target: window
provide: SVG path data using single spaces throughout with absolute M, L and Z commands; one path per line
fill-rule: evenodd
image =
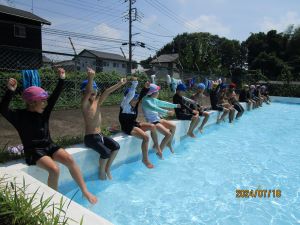
M 122 66 L 122 68 L 126 68 L 126 64 L 123 63 Z
M 15 37 L 26 38 L 26 27 L 22 25 L 14 25 L 14 35 Z
M 105 61 L 103 61 L 103 67 L 109 67 L 109 62 Z
M 113 63 L 113 67 L 119 67 L 119 64 L 117 63 Z

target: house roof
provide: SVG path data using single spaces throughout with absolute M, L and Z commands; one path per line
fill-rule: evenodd
M 45 63 L 52 63 L 52 60 L 46 56 L 44 55 L 42 55 L 42 61 Z
M 107 59 L 121 61 L 129 61 L 122 56 L 117 54 L 104 52 L 100 52 L 100 51 L 84 49 L 83 51 L 79 53 L 79 55 L 83 53 L 85 51 L 89 52 L 99 58 L 103 59 Z
M 150 63 L 167 63 L 176 61 L 179 57 L 179 54 L 177 53 L 173 54 L 164 54 L 159 56 L 151 61 Z
M 19 17 L 34 21 L 37 21 L 43 24 L 51 25 L 52 24 L 48 21 L 34 14 L 27 11 L 22 10 L 10 7 L 4 5 L 0 5 L 0 13 L 11 15 L 18 17 Z

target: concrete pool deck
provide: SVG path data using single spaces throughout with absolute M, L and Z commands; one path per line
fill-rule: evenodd
M 27 184 L 30 184 L 28 191 L 28 193 L 33 193 L 39 188 L 38 194 L 40 195 L 44 194 L 46 197 L 53 196 L 52 203 L 59 203 L 62 198 L 68 202 L 70 199 L 48 187 L 46 184 L 47 178 L 47 173 L 43 170 L 35 166 L 28 166 L 22 161 L 15 162 L 12 162 L 8 164 L 1 165 L 0 170 L 1 176 L 6 173 L 10 177 L 15 177 L 18 183 L 22 184 L 23 178 Z M 114 162 L 113 167 L 114 168 L 118 167 L 126 163 L 137 161 L 141 159 L 141 149 L 140 151 L 141 140 L 121 133 L 112 137 L 120 144 L 121 148 Z M 83 173 L 84 177 L 87 178 L 96 173 L 98 168 L 98 160 L 99 156 L 96 152 L 89 149 L 80 144 L 65 149 L 71 154 Z M 67 210 L 66 216 L 73 219 L 75 221 L 70 221 L 69 224 L 78 224 L 82 217 L 84 217 L 83 224 L 86 225 L 92 224 L 107 225 L 113 224 L 73 201 L 72 200 Z M 177 126 L 176 133 L 174 137 L 174 147 L 178 146 L 181 140 L 186 137 L 186 133 L 189 125 L 189 121 L 184 121 L 174 120 Z M 61 174 L 60 175 L 59 186 L 73 181 L 67 168 L 61 165 L 60 166 Z M 272 97 L 272 101 L 276 102 L 295 103 L 300 103 L 300 98 L 296 98 Z M 215 111 L 210 111 L 210 117 L 206 126 L 215 125 L 219 112 Z M 241 103 L 245 109 L 246 109 L 246 103 Z M 149 147 L 153 145 L 152 140 L 149 145 Z M 161 140 L 163 136 L 159 135 L 159 139 Z M 248 111 L 244 110 L 246 114 Z

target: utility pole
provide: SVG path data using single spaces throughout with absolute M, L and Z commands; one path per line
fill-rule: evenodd
M 73 44 L 71 37 L 69 37 L 69 40 L 75 55 L 76 57 L 77 53 Z
M 137 13 L 137 9 L 132 7 L 136 0 L 126 0 L 124 1 L 129 3 L 129 6 L 128 13 L 125 18 L 125 19 L 129 21 L 129 41 L 128 43 L 124 43 L 124 45 L 128 44 L 129 46 L 129 59 L 128 63 L 127 70 L 128 75 L 131 75 L 132 63 L 132 46 L 135 44 L 132 44 L 132 22 L 137 20 L 138 16 Z
M 70 36 L 69 39 L 71 45 L 74 52 L 75 57 L 74 58 L 74 66 L 75 66 L 74 70 L 77 71 L 77 59 L 78 61 L 77 57 L 77 53 L 71 38 Z
M 129 0 L 129 61 L 127 69 L 128 75 L 131 75 L 132 65 L 132 0 Z

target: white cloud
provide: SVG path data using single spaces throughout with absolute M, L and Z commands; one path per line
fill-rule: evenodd
M 93 33 L 94 35 L 98 35 L 103 37 L 103 36 L 105 37 L 118 39 L 122 36 L 120 31 L 111 27 L 104 23 L 102 23 L 93 28 Z
M 151 16 L 147 18 L 143 18 L 143 24 L 147 26 L 148 27 L 155 23 L 157 20 L 157 16 L 155 15 L 151 15 Z
M 274 29 L 280 31 L 284 31 L 290 24 L 299 25 L 300 23 L 300 16 L 295 12 L 289 11 L 278 19 L 276 19 L 268 17 L 264 17 L 263 21 L 260 25 L 261 29 L 264 31 L 268 31 Z
M 12 7 L 14 7 L 14 5 L 12 1 L 6 0 L 0 0 L 0 5 L 4 5 Z
M 220 21 L 219 21 L 217 17 L 213 15 L 202 15 L 197 18 L 193 20 L 190 20 L 185 23 L 185 26 L 193 31 L 202 32 L 209 32 L 213 34 L 217 34 L 221 36 L 225 36 L 229 35 L 230 31 L 230 27 L 226 26 Z

